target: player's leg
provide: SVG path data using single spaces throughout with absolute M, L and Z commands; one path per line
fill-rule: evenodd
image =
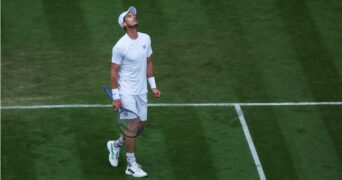
M 122 135 L 119 139 L 115 140 L 116 141 L 111 140 L 107 142 L 107 148 L 109 152 L 109 161 L 111 165 L 111 166 L 115 167 L 119 166 L 118 165 L 119 156 L 121 148 L 124 144 L 124 139 L 123 141 Z
M 136 160 L 134 152 L 135 152 L 136 138 L 133 138 L 125 137 L 126 154 L 127 160 L 127 167 L 125 172 L 127 175 L 131 175 L 135 177 L 143 177 L 147 176 L 147 173 L 142 170 L 140 165 L 136 162 Z M 134 99 L 135 104 L 134 106 L 136 107 L 131 107 L 132 111 L 135 111 L 139 116 L 139 117 L 143 122 L 146 121 L 147 113 L 147 94 L 145 98 L 140 98 L 140 96 L 132 96 Z
M 125 137 L 123 134 L 123 138 L 126 151 L 128 165 L 129 163 L 133 163 L 136 161 L 135 158 L 134 154 L 135 150 L 136 138 Z M 136 113 L 137 114 L 139 114 L 137 107 L 137 104 L 135 96 L 131 95 L 121 95 L 121 101 L 123 105 L 123 107 L 132 111 Z

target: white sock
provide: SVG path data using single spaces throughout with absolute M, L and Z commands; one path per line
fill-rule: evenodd
M 114 142 L 114 146 L 118 148 L 120 148 L 124 145 L 124 141 L 122 137 L 122 136 Z
M 129 165 L 130 165 L 135 162 L 136 162 L 135 155 L 134 153 L 126 153 L 127 161 Z

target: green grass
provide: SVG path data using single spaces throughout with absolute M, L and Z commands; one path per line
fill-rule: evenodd
M 341 123 L 338 117 L 341 115 L 341 106 L 332 107 L 328 106 L 288 107 L 249 107 L 244 110 L 248 125 L 249 124 L 252 136 L 256 142 L 256 147 L 259 151 L 260 156 L 263 163 L 266 175 L 271 179 L 278 179 L 280 176 L 283 179 L 338 179 L 342 176 L 341 169 L 341 156 L 340 137 L 336 135 L 337 131 L 341 132 Z
M 117 16 L 132 4 L 138 9 L 139 31 L 146 32 L 152 37 L 153 59 L 157 84 L 162 92 L 162 98 L 158 100 L 149 95 L 149 103 L 276 102 L 299 102 L 342 101 L 342 24 L 338 21 L 342 20 L 341 1 L 298 0 L 292 1 L 271 0 L 255 1 L 218 0 L 174 1 L 159 0 L 143 1 L 132 0 L 110 1 L 73 0 L 43 1 L 3 0 L 1 6 L 1 106 L 56 104 L 109 104 L 102 87 L 109 84 L 109 69 L 112 45 L 125 33 L 117 24 Z M 121 154 L 121 166 L 117 168 L 110 167 L 107 158 L 106 141 L 117 137 L 118 133 L 114 126 L 111 108 L 67 108 L 55 109 L 1 110 L 1 178 L 9 179 L 133 179 L 122 174 L 125 168 L 125 154 Z M 138 141 L 137 157 L 150 175 L 149 179 L 260 179 L 234 107 L 150 107 L 148 127 Z M 342 143 L 341 105 L 335 106 L 292 106 L 242 107 L 247 122 L 267 178 L 287 180 L 342 179 Z
M 2 148 L 3 177 L 10 179 L 17 179 L 21 178 L 32 179 L 40 178 L 47 179 L 105 179 L 112 176 L 125 179 L 122 175 L 125 167 L 124 153 L 121 154 L 121 166 L 116 169 L 111 167 L 107 161 L 108 153 L 106 147 L 107 140 L 116 137 L 119 133 L 114 127 L 111 108 L 101 108 L 99 109 L 71 109 L 23 110 L 3 111 L 2 116 L 7 119 L 2 124 L 5 137 L 1 143 L 7 145 Z M 257 179 L 257 174 L 241 128 L 232 108 L 166 108 L 156 107 L 150 109 L 150 120 L 144 133 L 138 140 L 137 155 L 139 162 L 143 163 L 146 171 L 150 172 L 150 179 L 158 179 L 162 178 L 179 179 L 186 177 L 190 179 L 205 179 L 209 178 L 220 179 L 237 176 L 246 179 Z M 21 125 L 16 128 L 11 128 L 17 125 Z M 236 163 L 241 165 L 236 167 Z

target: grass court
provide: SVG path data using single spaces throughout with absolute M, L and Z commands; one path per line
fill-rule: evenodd
M 124 32 L 117 24 L 118 15 L 132 5 L 136 6 L 140 32 L 146 32 L 151 36 L 153 53 L 152 57 L 158 89 L 162 90 L 162 97 L 158 100 L 149 95 L 149 110 L 147 127 L 142 135 L 138 137 L 136 155 L 138 161 L 149 175 L 148 179 L 206 179 L 258 180 L 264 178 L 258 170 L 262 169 L 265 179 L 274 180 L 342 180 L 342 94 L 342 1 L 296 0 L 289 1 L 277 0 L 254 1 L 250 0 L 215 0 L 174 1 L 158 0 L 143 1 L 135 0 L 54 0 L 2 0 L 1 5 L 1 178 L 5 180 L 28 179 L 70 179 L 74 180 L 95 179 L 135 179 L 124 174 L 126 166 L 124 150 L 122 151 L 118 168 L 110 167 L 108 160 L 107 141 L 118 137 L 118 131 L 115 126 L 112 107 L 102 87 L 109 84 L 111 49 Z M 252 145 L 255 149 L 260 164 L 256 163 Z

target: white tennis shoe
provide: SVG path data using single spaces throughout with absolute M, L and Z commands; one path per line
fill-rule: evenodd
M 111 165 L 111 166 L 116 167 L 118 166 L 119 157 L 120 153 L 120 149 L 122 148 L 118 148 L 114 146 L 114 141 L 108 141 L 107 144 L 107 148 L 109 152 L 109 161 Z
M 138 163 L 134 162 L 134 163 L 128 165 L 125 172 L 128 175 L 132 175 L 134 177 L 146 177 L 148 174 L 142 170 L 140 165 Z

